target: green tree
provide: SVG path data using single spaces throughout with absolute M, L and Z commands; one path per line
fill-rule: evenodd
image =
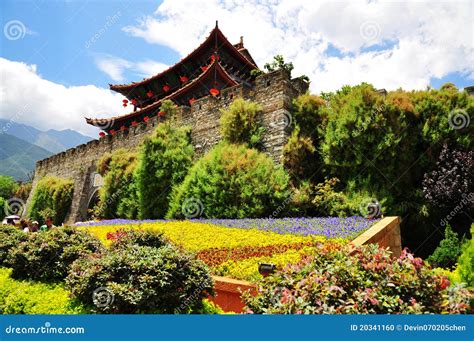
M 0 175 L 0 197 L 2 197 L 7 200 L 10 199 L 16 190 L 18 186 L 16 182 L 13 178 L 13 177 L 2 175 Z
M 105 154 L 98 163 L 98 171 L 104 178 L 104 184 L 99 191 L 99 204 L 93 209 L 96 216 L 103 218 L 110 218 L 121 217 L 131 219 L 137 218 L 139 209 L 136 179 L 134 174 L 138 164 L 137 153 L 124 150 L 125 149 L 118 149 L 112 153 Z
M 453 268 L 456 264 L 458 258 L 461 254 L 461 243 L 458 236 L 456 232 L 454 232 L 449 224 L 448 224 L 445 229 L 444 239 L 440 243 L 433 253 L 426 260 L 434 267 Z
M 174 190 L 167 218 L 195 218 L 202 216 L 209 218 L 241 218 L 262 217 L 270 215 L 286 201 L 289 195 L 288 186 L 288 176 L 283 169 L 275 165 L 270 157 L 254 149 L 250 149 L 243 145 L 234 145 L 221 143 L 202 158 L 192 167 L 181 185 Z
M 140 207 L 140 217 L 149 219 L 156 218 L 163 218 L 168 209 L 169 201 L 169 196 L 173 187 L 181 182 L 187 173 L 188 168 L 192 165 L 194 153 L 194 149 L 191 142 L 190 127 L 183 127 L 175 128 L 170 122 L 158 125 L 154 135 L 146 138 L 141 148 L 140 155 L 140 160 L 137 171 L 137 183 Z
M 52 217 L 54 225 L 60 225 L 64 220 L 70 208 L 72 200 L 72 196 L 74 188 L 74 182 L 71 180 L 50 176 L 48 176 L 43 178 L 39 181 L 33 194 L 31 205 L 29 209 L 28 215 L 32 220 L 44 221 L 46 215 Z

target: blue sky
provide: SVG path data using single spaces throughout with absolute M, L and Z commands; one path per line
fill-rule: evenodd
M 10 20 L 18 20 L 24 23 L 31 32 L 26 34 L 20 43 L 15 40 L 8 40 L 5 35 L 1 35 L 1 56 L 8 59 L 38 65 L 39 73 L 46 79 L 66 85 L 85 85 L 92 84 L 103 87 L 112 81 L 109 76 L 99 71 L 94 61 L 100 54 L 109 54 L 131 60 L 141 60 L 150 59 L 170 64 L 177 60 L 179 56 L 176 52 L 164 46 L 151 45 L 142 40 L 128 35 L 121 30 L 123 26 L 134 24 L 137 19 L 156 10 L 161 1 L 133 1 L 133 3 L 122 1 L 11 1 L 2 1 L 2 27 Z M 105 26 L 109 17 L 112 21 L 115 15 L 117 20 L 88 48 L 84 48 L 89 40 Z M 133 80 L 140 76 L 127 71 L 127 79 Z
M 0 62 L 2 103 L 0 107 L 0 117 L 33 125 L 41 129 L 59 129 L 72 128 L 95 137 L 97 130 L 84 124 L 84 116 L 105 117 L 127 113 L 121 106 L 121 97 L 108 90 L 108 83 L 128 83 L 155 74 L 185 56 L 205 38 L 217 19 L 221 29 L 231 42 L 237 42 L 242 34 L 245 44 L 261 67 L 276 54 L 282 54 L 295 65 L 294 75 L 305 74 L 312 80 L 311 90 L 315 92 L 335 90 L 346 84 L 357 84 L 365 80 L 380 88 L 425 89 L 428 85 L 437 88 L 446 82 L 453 82 L 460 88 L 474 84 L 474 58 L 473 51 L 474 13 L 472 1 L 419 1 L 415 2 L 373 1 L 255 0 L 243 1 L 221 0 L 107 1 L 19 1 L 3 0 L 0 4 L 2 34 L 0 34 Z

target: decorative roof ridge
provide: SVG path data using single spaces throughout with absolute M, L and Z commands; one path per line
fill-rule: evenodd
M 191 87 L 193 85 L 197 83 L 209 74 L 216 67 L 218 67 L 218 71 L 226 76 L 230 82 L 234 85 L 238 84 L 229 74 L 220 63 L 216 59 L 209 64 L 207 69 L 197 77 L 188 83 L 184 86 L 178 89 L 174 92 L 163 98 L 144 107 L 140 109 L 121 116 L 116 116 L 108 118 L 89 118 L 85 117 L 87 123 L 93 125 L 93 122 L 99 122 L 103 125 L 104 123 L 109 122 L 113 120 L 122 119 L 134 116 L 137 116 L 151 109 L 155 108 L 165 100 L 170 99 L 180 94 Z
M 212 37 L 213 33 L 220 30 L 216 25 L 209 34 L 207 38 L 196 48 L 187 55 L 171 66 L 165 70 L 164 70 L 157 74 L 137 82 L 133 82 L 128 84 L 109 84 L 110 89 L 114 90 L 115 89 L 124 89 L 132 87 L 143 83 L 147 83 L 171 71 L 176 68 L 183 63 L 188 60 L 207 43 L 209 42 Z
M 132 88 L 138 85 L 148 83 L 155 79 L 156 79 L 173 70 L 195 55 L 202 47 L 210 41 L 215 33 L 220 34 L 230 48 L 235 50 L 236 54 L 242 57 L 244 61 L 255 68 L 258 68 L 254 61 L 251 60 L 241 53 L 239 49 L 231 43 L 218 27 L 217 24 L 209 34 L 207 38 L 196 48 L 186 56 L 168 68 L 153 76 L 149 77 L 137 82 L 133 82 L 126 84 L 109 84 L 109 88 L 112 90 L 122 90 Z

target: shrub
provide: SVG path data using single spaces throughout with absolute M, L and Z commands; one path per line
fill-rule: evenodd
M 201 159 L 194 165 L 182 183 L 174 192 L 167 217 L 185 218 L 195 218 L 202 214 L 210 218 L 233 218 L 258 217 L 269 215 L 286 200 L 289 194 L 288 187 L 288 176 L 283 169 L 276 167 L 270 157 L 253 149 L 249 149 L 242 145 L 234 145 L 220 144 Z
M 6 261 L 5 265 L 12 268 L 12 277 L 19 279 L 27 279 L 47 281 L 56 281 L 64 279 L 67 275 L 70 265 L 77 259 L 87 254 L 102 252 L 103 247 L 99 240 L 87 233 L 83 232 L 71 227 L 62 227 L 60 228 L 54 228 L 48 231 L 29 234 L 27 239 L 11 249 Z
M 2 175 L 0 175 L 0 197 L 7 199 L 11 198 L 17 189 L 19 187 L 13 177 Z
M 33 194 L 31 205 L 28 214 L 31 219 L 40 221 L 44 221 L 45 217 L 41 213 L 47 211 L 46 215 L 52 215 L 54 225 L 60 225 L 64 220 L 69 210 L 72 200 L 74 185 L 73 181 L 55 177 L 51 177 L 47 176 L 39 181 Z
M 468 285 L 468 287 L 473 288 L 474 286 L 474 239 L 470 238 L 472 239 L 467 240 L 462 247 L 462 252 L 458 260 L 458 265 L 455 272 L 459 277 L 460 280 Z M 474 223 L 471 227 L 471 235 L 474 235 Z
M 404 250 L 401 257 L 395 260 L 391 258 L 391 253 L 373 244 L 355 249 L 352 256 L 347 248 L 328 248 L 321 244 L 315 256 L 311 256 L 294 266 L 289 266 L 262 280 L 258 288 L 258 294 L 254 297 L 248 294 L 243 296 L 250 313 L 263 313 L 346 314 L 375 313 L 379 314 L 390 313 L 466 313 L 469 309 L 469 291 L 459 287 L 449 287 L 449 280 L 445 277 L 436 275 L 433 270 L 422 261 Z
M 169 206 L 169 198 L 172 187 L 182 182 L 189 168 L 192 164 L 194 154 L 194 150 L 191 141 L 189 127 L 184 127 L 176 128 L 168 123 L 158 125 L 154 135 L 145 139 L 140 154 L 140 162 L 137 171 L 139 202 L 141 210 L 140 215 L 141 218 L 163 218 L 167 211 Z
M 98 171 L 104 178 L 104 184 L 99 191 L 99 202 L 94 209 L 94 214 L 99 217 L 104 218 L 124 217 L 130 219 L 137 218 L 139 209 L 136 181 L 134 174 L 138 162 L 136 153 L 127 151 L 123 149 L 118 149 L 112 153 L 105 154 L 99 161 L 97 167 Z
M 457 259 L 461 254 L 461 243 L 458 237 L 457 233 L 452 230 L 450 225 L 448 224 L 445 229 L 444 238 L 440 243 L 433 253 L 426 260 L 434 267 L 453 268 L 456 264 Z
M 5 216 L 5 210 L 4 208 L 6 204 L 6 200 L 2 197 L 0 197 L 0 220 L 3 220 Z
M 241 98 L 238 98 L 231 104 L 229 108 L 221 111 L 221 133 L 223 140 L 229 143 L 242 144 L 246 144 L 250 147 L 256 147 L 261 141 L 262 135 L 264 130 L 258 120 L 258 114 L 262 109 L 260 105 L 253 102 L 247 101 Z
M 59 284 L 49 284 L 27 281 L 18 281 L 10 278 L 11 269 L 0 268 L 0 313 L 5 314 L 76 314 L 87 313 L 86 309 L 76 301 L 70 299 L 70 293 Z
M 316 158 L 315 155 L 316 149 L 310 137 L 301 136 L 299 127 L 297 127 L 292 133 L 284 147 L 283 152 L 283 164 L 291 176 L 293 182 L 297 183 L 299 179 L 307 179 L 311 177 L 310 172 L 314 171 Z
M 471 176 L 474 172 L 474 151 L 469 151 L 465 152 L 461 150 L 451 149 L 445 143 L 437 161 L 436 169 L 431 172 L 424 175 L 423 186 L 423 193 L 430 204 L 437 208 L 446 208 L 451 209 L 465 199 L 466 195 L 474 192 L 474 183 Z M 466 209 L 472 211 L 474 207 L 474 201 L 467 201 Z
M 80 259 L 73 264 L 72 269 L 67 279 L 67 284 L 75 297 L 88 306 L 94 306 L 95 311 L 106 313 L 167 313 L 196 311 L 202 308 L 202 300 L 208 293 L 212 293 L 213 281 L 205 265 L 170 245 L 166 245 L 159 248 L 135 245 L 123 248 L 117 248 L 113 251 L 99 256 L 92 256 Z
M 107 239 L 112 241 L 111 247 L 114 249 L 127 247 L 131 244 L 142 246 L 146 246 L 158 248 L 164 246 L 167 242 L 163 234 L 164 233 L 139 230 L 129 229 L 119 229 L 112 232 L 106 234 Z
M 268 63 L 265 64 L 264 67 L 268 72 L 272 72 L 278 70 L 284 70 L 291 74 L 291 70 L 292 71 L 294 67 L 292 63 L 293 62 L 285 62 L 284 57 L 281 55 L 275 55 L 272 62 Z
M 27 239 L 27 235 L 23 231 L 16 227 L 9 225 L 1 225 L 0 228 L 0 267 L 4 265 L 6 259 L 11 249 Z

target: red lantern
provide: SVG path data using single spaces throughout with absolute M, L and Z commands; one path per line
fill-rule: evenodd
M 189 79 L 188 77 L 184 76 L 180 76 L 180 80 L 182 83 L 186 83 Z
M 110 135 L 113 135 L 117 132 L 113 129 L 112 129 L 109 131 Z
M 123 103 L 128 103 L 128 100 L 127 99 L 123 99 Z
M 161 111 L 159 112 L 158 113 L 158 117 L 163 117 L 167 114 L 166 113 Z
M 189 98 L 189 104 L 191 105 L 195 102 L 195 98 L 191 98 L 190 100 Z
M 162 89 L 163 89 L 164 92 L 168 92 L 170 90 L 170 86 L 168 85 L 164 85 Z
M 123 107 L 127 107 L 127 103 L 124 102 L 123 105 Z
M 205 66 L 201 66 L 201 69 L 204 73 L 208 68 L 208 67 L 206 64 Z
M 100 138 L 105 137 L 106 134 L 103 132 L 99 132 L 99 137 L 102 137 Z
M 149 121 L 149 117 L 147 116 L 145 116 L 143 120 L 145 121 L 143 122 L 148 122 Z
M 152 96 L 153 98 L 153 93 L 151 90 L 146 93 L 147 97 L 151 98 Z
M 220 57 L 215 55 L 212 55 L 211 58 L 211 62 L 215 62 L 216 60 L 220 60 Z
M 137 104 L 138 103 L 136 99 L 132 99 L 131 102 L 135 107 Z
M 122 125 L 120 128 L 121 131 L 124 131 L 128 128 L 124 125 Z
M 215 96 L 219 95 L 220 91 L 219 90 L 215 88 L 211 88 L 209 91 L 211 95 Z
M 133 126 L 137 126 L 138 123 L 136 121 L 132 121 L 131 125 Z

